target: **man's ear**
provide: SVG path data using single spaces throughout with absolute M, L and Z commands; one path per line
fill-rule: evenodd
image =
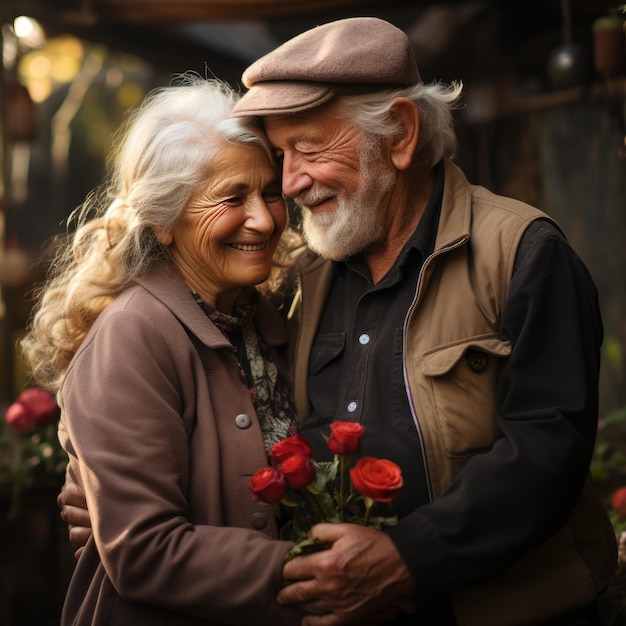
M 173 241 L 173 236 L 171 232 L 163 227 L 159 226 L 154 226 L 153 230 L 158 240 L 162 245 L 167 246 L 171 245 Z
M 419 112 L 416 105 L 407 98 L 397 98 L 392 105 L 392 113 L 398 121 L 401 129 L 400 135 L 396 137 L 391 148 L 391 159 L 398 170 L 407 170 L 412 161 L 417 146 L 419 135 Z

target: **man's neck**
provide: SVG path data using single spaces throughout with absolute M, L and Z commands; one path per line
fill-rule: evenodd
M 427 172 L 411 169 L 400 174 L 391 202 L 386 224 L 387 236 L 383 242 L 374 246 L 362 255 L 370 270 L 372 283 L 377 284 L 386 274 L 393 265 L 404 246 L 415 231 L 427 205 L 434 186 L 434 175 L 432 170 Z

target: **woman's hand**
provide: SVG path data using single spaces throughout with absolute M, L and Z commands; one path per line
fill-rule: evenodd
M 57 504 L 61 510 L 60 518 L 68 524 L 68 531 L 70 543 L 76 548 L 74 556 L 77 560 L 82 553 L 84 547 L 92 533 L 91 522 L 84 493 L 76 483 L 72 480 L 71 476 L 66 475 L 66 479 L 61 491 L 57 497 Z

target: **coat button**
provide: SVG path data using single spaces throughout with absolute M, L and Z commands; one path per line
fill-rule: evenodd
M 466 357 L 468 365 L 472 371 L 477 372 L 482 372 L 487 366 L 488 361 L 487 357 L 484 353 L 477 350 L 470 349 L 467 353 Z
M 235 422 L 238 428 L 242 429 L 246 429 L 250 427 L 252 423 L 251 418 L 246 414 L 240 414 L 235 417 Z
M 268 519 L 266 515 L 262 513 L 255 513 L 252 518 L 252 524 L 253 528 L 257 530 L 261 530 L 265 528 L 268 524 Z

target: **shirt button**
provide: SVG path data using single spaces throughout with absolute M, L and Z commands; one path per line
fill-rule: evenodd
M 354 402 L 350 402 L 347 407 L 348 412 L 352 412 L 356 411 L 357 407 L 357 403 L 353 401 Z
M 359 342 L 361 345 L 365 345 L 369 343 L 370 339 L 369 335 L 365 333 L 364 333 L 359 336 Z
M 265 528 L 268 524 L 268 519 L 266 515 L 262 513 L 255 513 L 252 518 L 252 526 L 257 530 L 261 530 Z
M 240 414 L 235 417 L 235 422 L 238 428 L 242 429 L 246 429 L 250 427 L 252 422 L 251 418 L 246 414 Z

